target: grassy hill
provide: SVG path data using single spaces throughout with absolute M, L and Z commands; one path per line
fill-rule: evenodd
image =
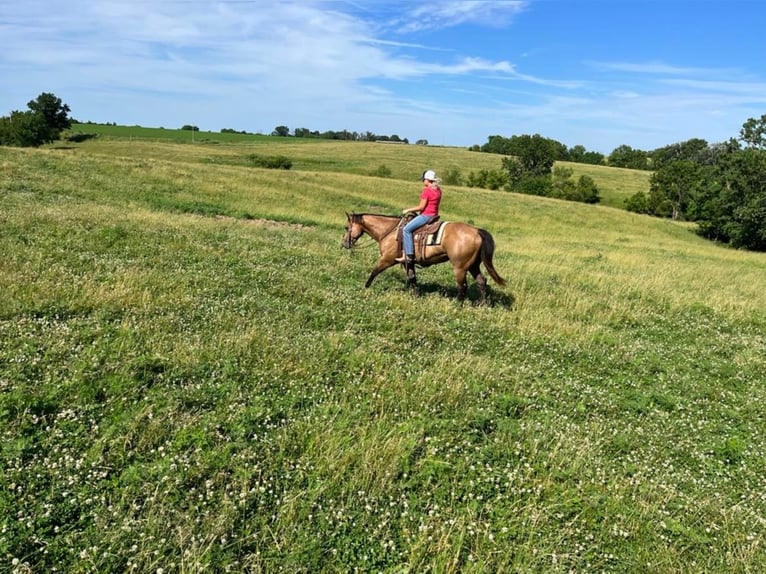
M 151 128 L 89 124 L 75 124 L 70 131 L 74 134 L 89 134 L 100 138 L 94 149 L 92 141 L 81 145 L 87 148 L 129 156 L 153 141 L 156 153 L 168 157 L 167 143 L 184 144 L 197 144 L 195 150 L 174 146 L 181 158 L 212 162 L 247 163 L 249 154 L 279 155 L 289 157 L 297 170 L 342 172 L 363 175 L 377 174 L 383 166 L 393 179 L 413 180 L 429 165 L 433 165 L 443 175 L 454 169 L 464 177 L 473 171 L 484 169 L 502 170 L 501 156 L 469 151 L 465 148 L 322 140 L 306 138 L 285 138 L 260 135 L 232 134 Z M 639 191 L 648 192 L 650 172 L 567 162 L 558 163 L 572 169 L 575 178 L 585 174 L 593 178 L 599 189 L 602 205 L 623 208 L 626 199 Z M 140 141 L 142 146 L 133 146 Z
M 36 150 L 0 148 L 0 557 L 11 570 L 96 572 L 325 571 L 496 572 L 500 571 L 755 572 L 765 569 L 763 518 L 766 514 L 766 337 L 766 257 L 727 249 L 698 238 L 687 225 L 643 217 L 605 206 L 591 206 L 500 192 L 445 186 L 443 218 L 470 221 L 491 231 L 497 243 L 495 264 L 509 286 L 493 289 L 491 307 L 457 304 L 449 265 L 420 270 L 421 298 L 406 293 L 401 269 L 388 270 L 367 291 L 362 286 L 377 256 L 370 239 L 351 252 L 339 249 L 347 210 L 396 213 L 416 200 L 423 168 L 472 170 L 500 159 L 453 148 L 310 141 L 194 142 L 106 137 Z M 286 155 L 295 161 L 290 171 L 253 168 L 246 161 L 251 154 Z M 603 167 L 615 195 L 636 184 Z M 369 176 L 383 163 L 392 177 Z

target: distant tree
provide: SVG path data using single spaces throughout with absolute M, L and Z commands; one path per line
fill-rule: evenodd
M 766 150 L 752 148 L 733 151 L 720 157 L 719 161 L 711 168 L 712 172 L 705 186 L 696 201 L 694 214 L 699 226 L 699 233 L 705 237 L 729 243 L 735 247 L 766 252 L 766 170 Z
M 490 135 L 488 139 L 487 143 L 481 146 L 481 151 L 488 153 L 492 153 L 506 155 L 511 155 L 510 148 L 511 147 L 509 139 L 499 135 Z
M 511 144 L 509 148 L 510 154 L 516 157 L 521 166 L 523 177 L 537 177 L 550 175 L 553 166 L 556 160 L 556 157 L 560 150 L 554 141 L 536 134 L 530 135 L 514 136 L 511 140 Z
M 14 111 L 8 116 L 0 118 L 0 145 L 5 145 L 23 147 L 36 147 L 42 145 L 50 141 L 50 131 L 48 127 L 45 123 L 44 118 L 30 111 L 24 112 L 18 111 Z
M 697 156 L 696 160 L 701 164 L 711 166 L 717 163 L 726 155 L 742 149 L 740 144 L 735 138 L 730 138 L 727 142 L 723 142 L 709 145 L 706 149 L 702 150 Z
M 290 133 L 290 131 L 288 127 L 283 125 L 280 125 L 275 128 L 271 134 L 273 136 L 287 137 Z
M 552 195 L 552 179 L 550 175 L 540 176 L 526 177 L 519 182 L 513 190 L 519 193 L 548 197 Z
M 44 121 L 51 131 L 52 141 L 58 138 L 61 132 L 71 127 L 71 119 L 67 116 L 70 111 L 70 107 L 62 102 L 62 100 L 51 93 L 42 93 L 34 100 L 28 102 L 28 108 L 34 113 L 43 117 Z
M 527 164 L 529 158 L 543 149 L 545 154 L 555 160 L 566 160 L 568 156 L 568 151 L 565 145 L 555 140 L 536 134 L 534 135 L 516 135 L 506 138 L 502 136 L 496 135 L 489 136 L 487 143 L 480 147 L 482 152 L 523 157 L 522 163 Z
M 576 193 L 576 182 L 572 179 L 573 171 L 570 167 L 556 166 L 553 169 L 552 186 L 550 196 L 555 198 L 568 199 L 572 198 Z
M 475 172 L 471 172 L 468 176 L 465 183 L 469 187 L 474 187 L 495 190 L 507 188 L 509 184 L 508 174 L 505 171 L 496 169 L 481 169 Z
M 593 151 L 587 151 L 583 145 L 575 145 L 567 151 L 565 158 L 560 158 L 571 162 L 595 165 L 600 165 L 604 163 L 605 158 L 603 154 Z
M 555 166 L 553 169 L 552 185 L 548 196 L 571 201 L 575 201 L 587 203 L 598 203 L 600 200 L 599 192 L 594 180 L 590 177 L 586 175 L 581 175 L 576 181 L 573 176 L 574 172 L 571 168 L 562 166 Z
M 191 131 L 195 132 L 199 131 L 199 127 L 192 125 L 190 125 L 186 124 L 188 125 L 183 125 L 181 128 L 181 130 L 186 131 Z
M 598 188 L 594 180 L 590 176 L 583 174 L 578 179 L 577 183 L 578 201 L 590 204 L 600 203 L 600 196 Z
M 428 144 L 428 140 L 426 139 L 419 139 L 414 143 L 417 145 L 422 145 L 427 146 Z
M 579 163 L 583 163 L 582 160 L 587 152 L 585 146 L 581 145 L 576 145 L 568 149 L 567 160 L 573 162 Z
M 684 142 L 677 143 L 662 147 L 655 150 L 650 154 L 652 168 L 656 170 L 663 166 L 675 161 L 698 161 L 704 154 L 708 148 L 708 144 L 706 140 L 697 138 L 693 138 Z
M 28 103 L 29 112 L 14 111 L 8 116 L 0 117 L 0 145 L 11 145 L 25 147 L 35 147 L 58 140 L 62 131 L 71 127 L 71 121 L 68 116 L 70 108 L 54 95 L 49 93 L 42 93 L 38 98 Z
M 625 205 L 627 210 L 636 213 L 647 214 L 649 213 L 648 200 L 647 194 L 643 191 L 639 191 L 625 200 Z
M 627 145 L 621 145 L 614 149 L 608 157 L 608 165 L 614 167 L 618 167 L 634 169 L 640 169 L 644 170 L 649 169 L 648 153 L 638 149 L 634 149 Z
M 650 188 L 648 202 L 648 212 L 663 217 L 671 217 L 675 219 L 687 219 L 691 204 L 695 201 L 705 184 L 705 175 L 703 167 L 698 163 L 691 160 L 675 160 L 662 166 L 653 173 L 650 179 Z
M 450 185 L 459 186 L 463 184 L 463 179 L 462 174 L 459 168 L 455 167 L 450 167 L 444 172 L 443 176 L 443 180 L 445 184 Z
M 761 150 L 766 149 L 766 113 L 759 118 L 760 119 L 749 118 L 743 125 L 740 132 L 740 140 L 744 142 L 748 148 L 761 149 Z

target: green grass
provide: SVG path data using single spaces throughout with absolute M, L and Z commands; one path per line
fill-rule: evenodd
M 443 218 L 471 221 L 491 231 L 497 243 L 496 266 L 510 284 L 492 290 L 493 306 L 458 305 L 448 264 L 420 271 L 423 297 L 407 294 L 400 269 L 388 270 L 367 291 L 362 286 L 377 256 L 369 239 L 352 252 L 340 250 L 346 210 L 396 212 L 417 198 L 422 167 L 470 169 L 493 156 L 445 148 L 323 143 L 184 144 L 113 138 L 36 150 L 0 149 L 0 560 L 10 571 L 151 572 L 254 571 L 569 572 L 759 572 L 765 568 L 763 517 L 766 512 L 766 443 L 763 374 L 766 370 L 764 255 L 726 249 L 698 238 L 688 225 L 642 217 L 616 209 L 445 185 Z M 291 171 L 258 169 L 237 162 L 250 154 L 291 157 Z M 391 179 L 366 175 L 382 162 L 391 168 Z M 617 190 L 624 186 L 614 172 L 604 172 Z

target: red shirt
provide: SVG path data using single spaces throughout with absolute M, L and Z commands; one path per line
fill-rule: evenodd
M 442 195 L 441 189 L 438 187 L 432 187 L 428 185 L 423 188 L 420 198 L 421 200 L 425 199 L 427 203 L 425 208 L 421 211 L 421 215 L 430 216 L 430 217 L 439 215 L 439 206 Z

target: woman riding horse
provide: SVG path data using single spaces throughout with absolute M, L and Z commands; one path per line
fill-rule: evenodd
M 430 222 L 439 216 L 439 206 L 442 196 L 442 192 L 439 186 L 439 179 L 433 170 L 425 170 L 420 178 L 424 183 L 424 187 L 421 193 L 419 206 L 404 209 L 403 214 L 417 212 L 418 214 L 403 227 L 403 235 L 404 253 L 394 260 L 400 263 L 404 263 L 407 268 L 414 267 L 415 259 L 415 252 L 413 234 L 417 229 Z

